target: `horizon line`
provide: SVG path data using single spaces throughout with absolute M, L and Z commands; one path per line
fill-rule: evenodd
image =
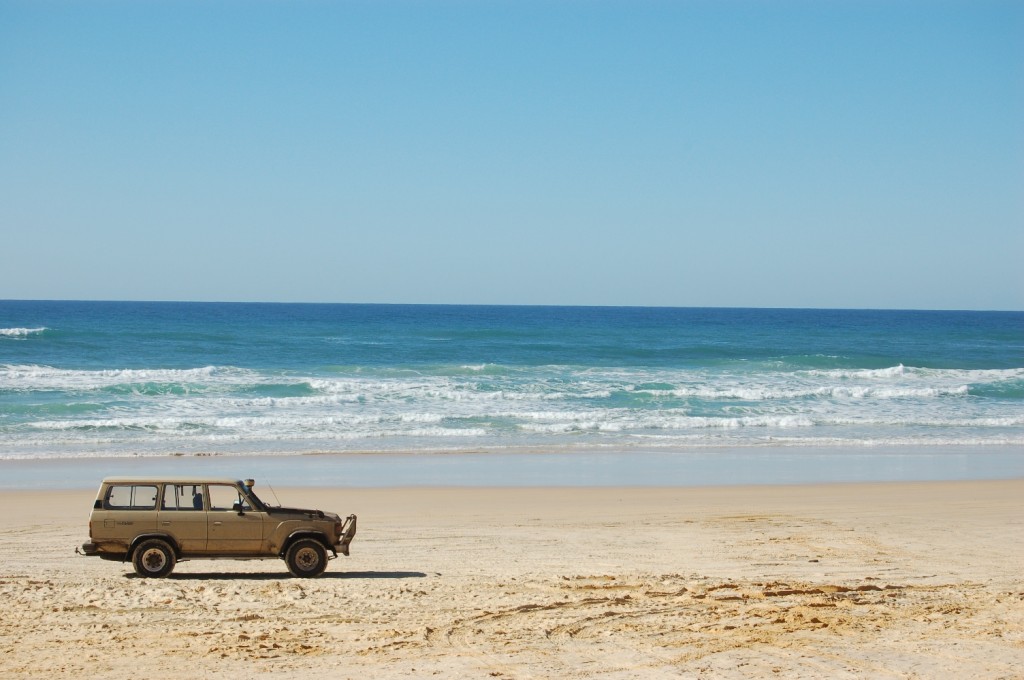
M 802 311 L 881 311 L 904 312 L 969 312 L 1020 313 L 1024 311 L 1019 309 L 966 308 L 862 307 L 781 306 L 719 305 L 661 305 L 615 304 L 513 303 L 449 303 L 427 302 L 372 302 L 312 301 L 224 300 L 142 299 L 27 298 L 0 298 L 0 302 L 51 303 L 95 303 L 99 304 L 120 303 L 151 304 L 206 304 L 229 305 L 288 305 L 430 307 L 499 307 L 522 308 L 583 308 L 606 309 L 708 309 Z

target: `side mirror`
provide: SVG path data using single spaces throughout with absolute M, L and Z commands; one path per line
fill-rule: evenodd
M 233 505 L 232 510 L 236 512 L 239 516 L 243 516 L 244 514 L 243 508 L 241 502 L 235 502 Z

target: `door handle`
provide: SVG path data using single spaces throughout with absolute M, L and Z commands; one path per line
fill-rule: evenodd
M 169 520 L 164 520 L 162 523 L 163 526 L 169 526 L 171 525 L 171 521 Z
M 222 522 L 220 521 L 216 521 L 212 524 L 214 524 L 214 526 L 221 526 L 222 524 Z

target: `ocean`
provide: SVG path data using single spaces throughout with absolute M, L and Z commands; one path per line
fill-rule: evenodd
M 243 456 L 250 459 L 287 460 L 303 455 L 357 455 L 405 469 L 426 457 L 449 470 L 453 453 L 469 470 L 481 456 L 504 461 L 505 474 L 527 460 L 570 470 L 596 456 L 619 462 L 619 480 L 643 461 L 755 459 L 763 464 L 811 455 L 841 468 L 845 457 L 955 456 L 958 469 L 993 456 L 1002 463 L 992 475 L 1024 474 L 1024 312 L 1004 312 L 217 303 L 0 301 L 0 461 L 55 461 Z

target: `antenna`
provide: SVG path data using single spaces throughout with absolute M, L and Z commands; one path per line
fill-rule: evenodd
M 273 496 L 276 503 L 275 507 L 283 507 L 275 492 L 272 486 L 268 483 L 265 484 L 270 491 Z

